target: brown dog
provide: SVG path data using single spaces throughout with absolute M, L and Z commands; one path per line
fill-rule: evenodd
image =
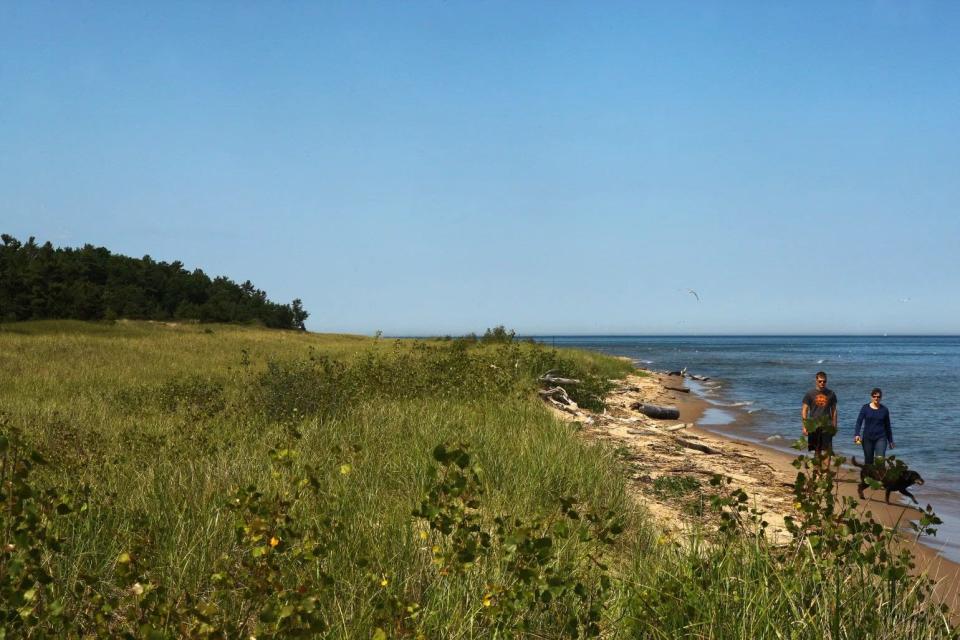
M 889 499 L 892 492 L 897 491 L 909 497 L 915 504 L 919 504 L 913 494 L 909 492 L 908 487 L 915 485 L 923 485 L 924 481 L 918 472 L 907 469 L 891 475 L 887 470 L 877 468 L 873 465 L 863 465 L 858 463 L 855 457 L 851 457 L 852 464 L 860 469 L 860 483 L 858 487 L 858 494 L 861 499 L 865 499 L 864 490 L 869 486 L 866 481 L 869 477 L 882 483 L 886 493 L 886 503 L 890 504 Z

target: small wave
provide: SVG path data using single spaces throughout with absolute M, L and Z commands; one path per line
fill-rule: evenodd
M 827 360 L 823 359 L 819 359 L 817 362 L 817 364 L 822 364 Z
M 747 410 L 747 414 L 752 414 L 764 410 L 760 407 L 753 407 Z
M 720 402 L 716 401 L 712 403 L 720 407 L 732 408 L 747 407 L 754 404 L 754 401 L 747 401 L 725 402 Z M 710 395 L 717 395 L 715 394 L 707 394 Z

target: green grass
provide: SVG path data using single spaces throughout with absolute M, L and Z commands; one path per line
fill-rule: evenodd
M 844 625 L 836 637 L 824 621 L 833 606 L 820 585 L 827 570 L 799 560 L 789 564 L 749 536 L 679 545 L 664 540 L 627 495 L 623 470 L 613 449 L 586 441 L 570 426 L 554 420 L 535 397 L 536 376 L 552 368 L 602 384 L 631 370 L 628 363 L 595 354 L 513 343 L 483 345 L 452 341 L 401 341 L 224 326 L 127 322 L 112 325 L 57 321 L 0 325 L 0 406 L 9 440 L 39 451 L 50 463 L 33 468 L 30 485 L 73 500 L 70 513 L 31 524 L 40 565 L 55 579 L 31 604 L 22 598 L 29 585 L 0 572 L 19 608 L 3 623 L 13 636 L 100 634 L 167 637 L 292 636 L 295 618 L 319 637 L 566 637 L 600 630 L 607 637 L 695 638 L 950 637 L 937 609 L 903 597 L 868 624 L 873 607 L 882 607 L 885 590 L 868 580 L 852 579 L 843 593 Z M 443 468 L 431 454 L 439 443 L 466 444 L 471 466 Z M 424 504 L 451 515 L 453 533 L 445 534 L 412 514 Z M 491 535 L 487 546 L 456 556 L 482 533 Z M 662 491 L 686 493 L 686 483 L 664 480 Z M 295 613 L 271 622 L 271 607 L 284 605 Z M 63 538 L 62 550 L 55 552 L 43 533 Z M 599 615 L 599 627 L 590 627 L 590 598 Z M 66 622 L 52 613 L 58 600 L 65 608 Z M 443 481 L 460 488 L 436 494 Z M 45 504 L 39 492 L 23 504 Z M 476 505 L 462 497 L 475 490 Z
M 677 498 L 682 497 L 700 488 L 700 483 L 698 479 L 692 476 L 661 476 L 655 479 L 652 486 L 653 492 L 659 496 L 666 498 Z

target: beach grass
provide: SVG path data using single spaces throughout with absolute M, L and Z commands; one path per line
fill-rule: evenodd
M 557 421 L 536 397 L 536 377 L 550 369 L 584 380 L 584 403 L 632 369 L 629 363 L 600 355 L 513 341 L 375 339 L 234 326 L 129 322 L 106 324 L 59 321 L 0 325 L 0 379 L 5 489 L 4 536 L 17 543 L 4 551 L 0 583 L 6 637 L 33 636 L 431 638 L 543 637 L 746 638 L 944 638 L 953 635 L 945 613 L 925 599 L 922 587 L 903 576 L 897 593 L 861 565 L 842 566 L 795 549 L 792 557 L 741 530 L 719 540 L 705 528 L 702 536 L 678 541 L 662 534 L 627 492 L 626 476 L 613 448 L 579 436 L 577 424 Z M 686 484 L 661 489 L 684 493 Z

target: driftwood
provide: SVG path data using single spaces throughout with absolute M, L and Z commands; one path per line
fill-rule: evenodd
M 569 397 L 565 389 L 558 386 L 553 388 L 544 390 L 539 390 L 538 393 L 542 398 L 552 400 L 556 402 L 559 402 L 565 405 L 569 405 L 573 402 Z
M 664 419 L 671 420 L 679 418 L 679 411 L 676 407 L 656 405 L 639 402 L 636 402 L 630 405 L 630 409 L 638 411 L 649 417 L 657 419 Z
M 557 376 L 555 370 L 551 370 L 539 377 L 538 379 L 541 383 L 555 385 L 567 385 L 574 386 L 581 384 L 581 380 L 565 378 Z
M 690 393 L 690 389 L 689 388 L 664 385 L 664 389 L 685 393 Z
M 666 375 L 671 376 L 678 376 L 682 377 L 686 376 L 686 374 L 687 370 L 685 366 L 683 369 L 675 371 L 670 371 L 666 373 Z
M 715 471 L 711 470 L 701 469 L 693 467 L 683 467 L 681 468 L 674 468 L 666 470 L 667 472 L 672 473 L 694 473 L 713 476 L 716 475 L 722 475 Z M 788 486 L 793 486 L 792 484 Z
M 703 444 L 680 438 L 674 438 L 675 442 L 684 447 L 700 451 L 707 454 L 716 454 L 720 453 L 718 450 Z
M 538 393 L 543 400 L 558 409 L 576 416 L 579 416 L 579 407 L 568 395 L 565 389 L 558 386 L 553 388 L 544 390 L 539 390 Z

